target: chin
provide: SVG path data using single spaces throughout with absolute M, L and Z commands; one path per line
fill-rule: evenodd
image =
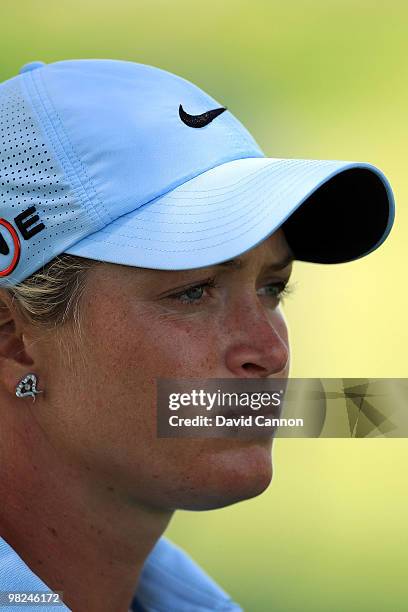
M 196 473 L 194 493 L 190 500 L 185 500 L 182 509 L 189 510 L 206 510 L 220 508 L 258 496 L 266 490 L 271 483 L 273 472 L 271 449 L 271 442 L 259 441 L 241 441 L 228 448 L 214 450 L 206 455 L 206 471 L 201 477 Z

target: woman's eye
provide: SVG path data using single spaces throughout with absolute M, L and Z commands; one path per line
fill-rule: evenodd
M 210 280 L 205 282 L 198 285 L 193 286 L 181 292 L 169 296 L 170 298 L 179 300 L 182 304 L 192 304 L 199 303 L 202 299 L 205 288 L 213 288 L 217 287 L 214 280 Z
M 218 286 L 215 281 L 215 279 L 210 279 L 209 281 L 196 285 L 175 294 L 170 295 L 169 298 L 177 300 L 183 304 L 189 305 L 200 304 L 203 300 L 205 288 L 217 288 Z M 265 291 L 264 295 L 268 298 L 272 298 L 274 301 L 278 300 L 283 302 L 283 298 L 293 291 L 292 286 L 286 281 L 282 281 L 280 282 L 270 283 L 261 288 L 260 291 Z
M 292 285 L 286 281 L 280 281 L 282 282 L 270 283 L 261 288 L 261 290 L 266 290 L 266 297 L 270 297 L 276 299 L 283 302 L 285 297 L 291 293 L 292 293 L 293 289 Z

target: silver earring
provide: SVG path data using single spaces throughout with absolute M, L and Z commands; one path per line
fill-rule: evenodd
M 21 379 L 16 388 L 16 396 L 20 398 L 31 396 L 33 397 L 33 402 L 35 402 L 36 394 L 42 393 L 42 390 L 37 390 L 37 376 L 33 373 L 29 373 L 22 379 Z

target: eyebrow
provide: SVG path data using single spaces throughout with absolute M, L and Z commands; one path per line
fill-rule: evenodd
M 228 269 L 232 269 L 236 270 L 243 269 L 247 267 L 247 263 L 240 258 L 233 258 L 233 259 L 226 261 L 220 263 L 214 266 L 215 268 Z M 294 257 L 289 253 L 285 258 L 268 264 L 265 267 L 276 271 L 281 270 L 288 266 L 292 262 L 294 261 Z

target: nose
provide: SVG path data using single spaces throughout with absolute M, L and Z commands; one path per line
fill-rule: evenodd
M 286 378 L 290 355 L 287 328 L 285 320 L 279 309 L 268 311 L 261 305 L 252 303 L 252 307 L 240 308 L 240 313 L 235 313 L 233 331 L 229 326 L 233 338 L 237 338 L 229 346 L 225 356 L 226 367 L 235 376 L 242 378 L 264 378 L 272 376 Z

